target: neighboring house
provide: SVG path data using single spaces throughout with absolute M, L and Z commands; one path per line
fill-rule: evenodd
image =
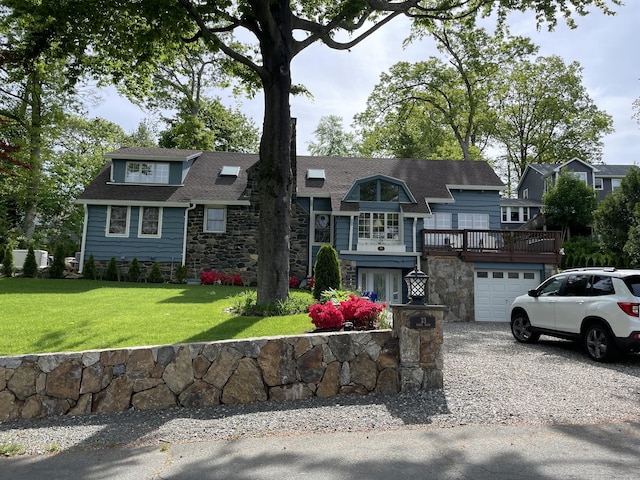
M 505 320 L 511 299 L 539 283 L 557 263 L 558 246 L 554 236 L 518 238 L 501 234 L 500 191 L 505 187 L 487 162 L 319 157 L 297 156 L 293 162 L 296 181 L 291 228 L 291 275 L 301 279 L 311 276 L 316 255 L 321 245 L 329 242 L 338 250 L 345 288 L 376 292 L 378 300 L 397 304 L 407 301 L 403 277 L 417 265 L 429 275 L 429 302 L 448 306 L 448 321 Z M 255 181 L 256 154 L 144 148 L 122 148 L 105 156 L 110 160 L 77 201 L 86 208 L 80 268 L 92 254 L 100 271 L 115 256 L 123 273 L 135 256 L 146 270 L 156 261 L 168 279 L 176 265 L 185 264 L 190 278 L 197 278 L 203 270 L 212 269 L 230 275 L 239 274 L 248 285 L 256 282 L 259 203 Z
M 596 191 L 598 197 L 601 201 L 610 193 L 614 192 L 620 187 L 620 183 L 631 167 L 631 165 L 593 165 L 576 158 L 561 164 L 528 164 L 517 186 L 517 198 L 513 199 L 505 198 L 501 200 L 501 209 L 502 227 L 506 229 L 516 229 L 525 225 L 530 228 L 531 223 L 541 211 L 543 205 L 542 201 L 544 193 L 554 186 L 557 179 L 561 172 L 566 170 L 573 173 L 578 178 Z

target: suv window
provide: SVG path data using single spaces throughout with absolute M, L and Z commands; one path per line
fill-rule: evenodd
M 567 277 L 564 293 L 565 296 L 588 296 L 590 288 L 589 281 L 591 274 L 572 274 Z
M 607 276 L 594 275 L 591 282 L 588 286 L 588 288 L 591 288 L 591 295 L 596 296 L 606 295 L 610 295 L 615 294 L 615 290 L 613 284 L 612 278 Z M 637 285 L 640 287 L 640 284 Z
M 638 275 L 634 275 L 632 276 L 626 277 L 623 279 L 625 283 L 634 296 L 640 297 L 640 276 Z
M 538 292 L 539 296 L 547 296 L 558 295 L 564 282 L 565 277 L 556 277 L 550 279 L 544 284 L 542 286 Z

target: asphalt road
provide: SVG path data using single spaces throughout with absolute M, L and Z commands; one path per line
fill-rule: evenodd
M 640 456 L 640 424 L 621 424 L 521 427 L 495 427 L 463 426 L 446 429 L 402 429 L 384 432 L 319 434 L 301 436 L 252 438 L 238 440 L 145 447 L 116 448 L 100 450 L 70 451 L 52 455 L 22 456 L 0 459 L 0 480 L 136 479 L 176 479 L 275 480 L 303 478 L 309 480 L 366 479 L 372 480 L 405 479 L 607 479 L 637 479 Z

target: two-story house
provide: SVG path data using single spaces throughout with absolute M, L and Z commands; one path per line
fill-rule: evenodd
M 540 214 L 543 205 L 542 201 L 544 193 L 553 186 L 562 171 L 569 171 L 586 184 L 595 190 L 600 200 L 604 199 L 608 194 L 614 192 L 620 187 L 620 183 L 631 167 L 631 165 L 593 165 L 576 158 L 574 158 L 564 163 L 558 164 L 528 164 L 517 186 L 517 198 L 505 198 L 501 200 L 501 214 L 502 228 L 509 229 L 516 229 L 528 223 Z
M 505 186 L 486 162 L 320 157 L 298 156 L 293 159 L 296 183 L 292 208 L 290 273 L 301 280 L 312 275 L 316 255 L 321 245 L 329 242 L 338 250 L 345 288 L 376 292 L 378 300 L 394 303 L 407 302 L 403 277 L 417 265 L 429 275 L 429 302 L 447 305 L 449 321 L 504 320 L 510 299 L 536 285 L 557 262 L 556 237 L 517 238 L 500 234 L 500 192 Z M 177 264 L 185 265 L 192 279 L 208 268 L 231 275 L 238 273 L 247 285 L 256 282 L 259 201 L 254 176 L 258 155 L 237 153 L 146 148 L 123 148 L 105 155 L 109 161 L 77 201 L 85 207 L 80 269 L 91 254 L 101 270 L 113 256 L 124 272 L 134 256 L 146 268 L 157 261 L 168 279 Z

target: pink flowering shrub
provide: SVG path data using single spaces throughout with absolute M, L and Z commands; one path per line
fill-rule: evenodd
M 350 294 L 348 300 L 341 301 L 337 307 L 331 302 L 327 302 L 323 304 L 315 303 L 309 307 L 309 315 L 313 324 L 318 328 L 341 328 L 345 321 L 352 321 L 355 330 L 365 330 L 375 328 L 375 324 L 386 304 L 377 304 L 364 297 L 360 297 Z
M 225 285 L 232 285 L 241 286 L 243 285 L 243 281 L 239 274 L 235 274 L 231 276 L 220 273 L 215 272 L 213 269 L 209 271 L 204 271 L 200 276 L 200 281 L 202 285 L 210 285 L 218 283 Z
M 289 287 L 290 289 L 294 289 L 298 288 L 299 284 L 300 284 L 299 280 L 295 277 L 290 277 L 289 282 Z

